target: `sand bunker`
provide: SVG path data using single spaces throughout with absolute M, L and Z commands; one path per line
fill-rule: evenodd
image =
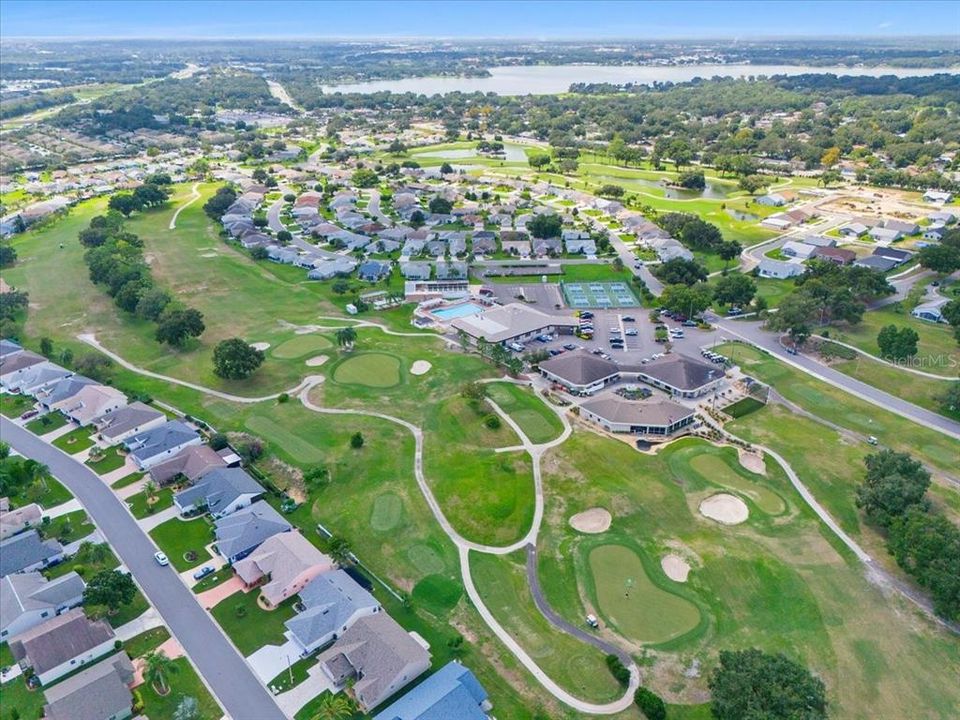
M 699 510 L 702 515 L 723 524 L 734 525 L 739 524 L 747 520 L 749 515 L 747 506 L 742 500 L 732 495 L 721 493 L 705 499 L 700 505 Z
M 569 521 L 570 526 L 576 530 L 583 533 L 594 534 L 602 533 L 609 529 L 612 521 L 612 515 L 605 509 L 597 507 L 586 510 L 571 517 Z
M 678 555 L 672 554 L 668 554 L 661 559 L 661 566 L 667 577 L 676 582 L 686 582 L 691 568 L 687 561 Z
M 739 463 L 746 469 L 751 472 L 762 475 L 766 475 L 766 468 L 763 455 L 746 451 L 742 449 L 738 449 Z
M 422 360 L 414 361 L 410 369 L 410 373 L 417 376 L 426 374 L 430 370 L 432 366 L 430 362 Z
M 214 252 L 207 252 L 209 253 L 205 253 L 201 254 L 201 257 L 206 258 L 211 258 L 218 257 L 218 253 Z
M 259 342 L 253 343 L 250 346 L 257 350 L 264 351 L 271 347 L 270 343 L 264 342 Z
M 321 365 L 327 361 L 328 357 L 327 355 L 317 355 L 306 360 L 305 364 L 310 367 L 317 367 Z

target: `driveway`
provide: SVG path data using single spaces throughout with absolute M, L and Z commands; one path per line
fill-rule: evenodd
M 179 518 L 179 509 L 174 505 L 159 512 L 137 521 L 144 532 L 148 532 L 167 521 L 173 519 Z
M 209 610 L 223 600 L 238 592 L 242 591 L 244 587 L 242 580 L 238 576 L 234 576 L 226 581 L 208 590 L 202 592 L 196 595 L 197 600 L 205 609 Z M 195 570 L 188 571 L 192 579 L 192 574 Z
M 288 640 L 282 645 L 265 645 L 246 658 L 247 662 L 263 683 L 267 683 L 300 659 L 300 646 L 294 641 Z
M 47 465 L 51 471 L 80 501 L 120 558 L 136 579 L 148 599 L 157 609 L 229 716 L 236 719 L 285 720 L 285 716 L 262 684 L 211 617 L 204 611 L 191 592 L 175 577 L 171 568 L 158 566 L 152 556 L 157 549 L 113 492 L 88 468 L 5 418 L 0 418 L 0 435 L 18 452 Z
M 308 669 L 308 678 L 298 685 L 285 693 L 276 696 L 276 701 L 288 716 L 292 717 L 313 698 L 327 691 L 334 694 L 340 690 L 322 670 L 319 664 L 315 664 Z

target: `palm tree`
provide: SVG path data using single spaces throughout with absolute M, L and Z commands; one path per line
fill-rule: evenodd
M 336 536 L 332 536 L 328 544 L 328 551 L 331 557 L 341 566 L 348 564 L 352 561 L 352 550 L 348 541 L 342 537 Z
M 486 339 L 482 337 L 478 337 L 476 341 L 476 346 L 478 351 L 481 356 L 485 356 L 487 352 L 489 347 L 489 343 Z
M 354 707 L 352 701 L 344 695 L 336 695 L 328 694 L 323 698 L 318 706 L 316 713 L 312 716 L 311 720 L 345 720 L 354 714 Z
M 161 649 L 147 654 L 144 659 L 144 678 L 151 683 L 154 688 L 160 695 L 164 695 L 169 694 L 170 690 L 167 684 L 167 675 L 178 672 L 178 667 L 173 662 Z
M 44 464 L 31 459 L 24 461 L 23 468 L 24 472 L 31 483 L 35 482 L 39 482 L 45 492 L 47 489 L 46 479 L 49 474 L 49 468 Z
M 148 499 L 152 498 L 156 495 L 157 489 L 157 485 L 152 479 L 148 479 L 144 484 L 143 489 L 145 495 Z
M 336 338 L 339 346 L 348 349 L 352 348 L 357 338 L 357 331 L 352 327 L 345 327 L 337 330 L 336 333 Z

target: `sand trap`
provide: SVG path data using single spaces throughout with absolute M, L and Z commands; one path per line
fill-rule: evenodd
M 686 582 L 691 568 L 687 561 L 675 554 L 668 554 L 661 559 L 661 566 L 667 577 L 676 582 Z
M 410 369 L 410 373 L 417 376 L 426 374 L 430 370 L 432 366 L 430 362 L 422 360 L 414 361 Z
M 571 517 L 569 521 L 570 526 L 576 530 L 583 533 L 594 534 L 602 533 L 609 529 L 612 521 L 612 515 L 605 509 L 597 507 L 586 510 Z
M 253 343 L 250 346 L 257 350 L 264 351 L 271 347 L 270 343 L 264 342 L 259 342 Z
M 308 366 L 313 367 L 317 367 L 325 363 L 328 359 L 328 355 L 317 355 L 306 360 L 305 363 Z
M 723 524 L 734 525 L 739 524 L 747 520 L 749 515 L 747 506 L 742 500 L 732 495 L 721 493 L 705 499 L 700 505 L 699 510 L 702 515 Z
M 218 257 L 218 253 L 214 252 L 207 252 L 209 253 L 205 253 L 201 254 L 201 257 L 206 258 L 211 258 Z
M 740 464 L 746 469 L 751 472 L 762 475 L 766 475 L 766 468 L 763 456 L 742 449 L 738 449 L 738 453 Z

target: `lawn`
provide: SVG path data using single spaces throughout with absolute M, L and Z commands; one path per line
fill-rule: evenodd
M 35 402 L 32 397 L 20 394 L 12 394 L 4 392 L 0 394 L 0 414 L 10 418 L 17 418 L 25 412 L 33 408 Z
M 9 714 L 7 708 L 15 708 L 23 720 L 31 720 L 42 717 L 42 710 L 46 703 L 42 688 L 33 691 L 26 686 L 25 678 L 21 675 L 0 686 L 0 696 L 2 696 L 2 705 L 5 717 L 15 717 Z
M 401 379 L 400 358 L 382 353 L 371 353 L 367 352 L 348 356 L 337 364 L 333 372 L 334 382 L 350 385 L 356 384 L 374 388 L 387 388 L 397 385 Z
M 76 454 L 93 446 L 94 442 L 92 436 L 93 432 L 92 428 L 86 427 L 81 427 L 73 430 L 53 440 L 52 444 L 56 447 L 70 454 Z
M 740 418 L 764 407 L 766 403 L 751 397 L 745 397 L 740 400 L 723 408 L 722 411 L 733 418 Z
M 111 447 L 104 450 L 102 458 L 96 461 L 88 459 L 86 464 L 99 475 L 103 475 L 113 471 L 123 466 L 126 456 L 120 449 Z
M 311 656 L 298 660 L 280 673 L 267 684 L 268 688 L 273 692 L 278 694 L 286 691 L 298 685 L 309 677 L 308 673 L 308 669 L 318 662 L 315 656 Z
M 115 629 L 137 618 L 149 609 L 149 604 L 142 592 L 138 589 L 133 599 L 129 604 L 121 606 L 115 614 L 109 614 L 104 606 L 84 606 L 87 613 L 91 618 L 104 618 Z
M 327 338 L 321 335 L 313 334 L 306 334 L 289 339 L 270 351 L 271 356 L 283 359 L 296 359 L 323 350 L 327 350 L 333 347 L 333 343 Z
M 0 643 L 0 667 L 12 667 L 16 662 L 14 658 L 7 642 Z
M 549 442 L 559 436 L 563 430 L 563 424 L 558 416 L 530 391 L 509 383 L 491 383 L 486 385 L 488 396 L 516 422 L 531 441 L 535 443 Z
M 937 398 L 948 390 L 951 383 L 958 380 L 940 380 L 914 374 L 907 371 L 858 354 L 855 359 L 831 363 L 831 367 L 845 374 L 926 409 L 942 414 L 955 420 L 960 420 L 960 410 L 948 411 Z
M 40 529 L 44 537 L 57 539 L 65 545 L 90 535 L 95 530 L 94 526 L 84 510 L 77 510 L 52 519 L 49 523 L 44 523 Z
M 138 688 L 145 704 L 144 714 L 152 718 L 174 718 L 177 707 L 184 697 L 194 697 L 198 702 L 199 714 L 195 720 L 219 720 L 224 712 L 210 694 L 186 657 L 181 657 L 172 661 L 175 669 L 168 677 L 170 692 L 166 695 L 160 695 L 155 691 L 150 683 L 145 683 Z
M 58 429 L 67 424 L 67 419 L 59 412 L 45 414 L 27 423 L 24 427 L 31 432 L 39 436 L 43 435 Z
M 11 507 L 18 507 L 35 502 L 45 509 L 49 509 L 73 499 L 73 495 L 58 481 L 52 477 L 48 476 L 28 485 L 16 493 L 10 495 Z
M 237 593 L 225 599 L 211 609 L 211 613 L 242 654 L 247 656 L 267 644 L 282 645 L 284 641 L 284 622 L 295 615 L 293 607 L 296 598 L 290 598 L 271 611 L 262 610 L 257 604 L 258 590 L 245 593 Z
M 160 626 L 145 631 L 123 642 L 123 648 L 132 659 L 140 657 L 155 649 L 165 642 L 170 637 L 170 633 L 165 626 Z
M 213 573 L 208 575 L 199 581 L 191 588 L 194 593 L 200 593 L 219 585 L 228 580 L 233 576 L 233 571 L 231 567 L 226 566 Z
M 154 502 L 148 502 L 147 491 L 143 490 L 127 498 L 126 501 L 134 517 L 138 519 L 143 519 L 155 513 L 160 512 L 173 505 L 173 489 L 168 487 L 156 490 L 153 496 Z
M 144 477 L 145 473 L 141 472 L 135 472 L 121 478 L 113 483 L 111 486 L 112 489 L 117 490 L 127 487 L 139 481 Z
M 149 532 L 151 537 L 168 558 L 173 566 L 180 572 L 187 571 L 212 557 L 205 547 L 213 542 L 212 525 L 206 516 L 187 521 L 176 518 L 166 521 Z M 196 559 L 188 560 L 184 557 L 188 553 L 195 553 Z
M 54 566 L 44 570 L 44 575 L 50 579 L 64 575 L 74 570 L 88 578 L 103 570 L 109 570 L 117 568 L 120 564 L 118 559 L 109 546 L 105 543 L 95 544 L 81 543 L 80 549 L 73 556 Z

